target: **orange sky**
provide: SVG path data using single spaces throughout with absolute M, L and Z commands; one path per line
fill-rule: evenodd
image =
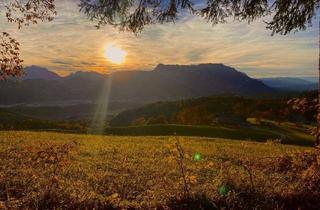
M 283 36 L 277 35 L 272 37 L 262 21 L 255 22 L 249 25 L 245 22 L 224 24 L 213 27 L 200 18 L 194 17 L 187 17 L 175 24 L 171 24 L 148 26 L 138 37 L 130 33 L 120 32 L 109 26 L 97 30 L 92 22 L 88 21 L 84 15 L 79 13 L 76 0 L 57 0 L 58 16 L 50 23 L 43 23 L 18 30 L 16 26 L 6 23 L 4 17 L 1 17 L 1 29 L 8 31 L 21 42 L 22 56 L 25 61 L 24 65 L 37 65 L 46 67 L 62 75 L 80 70 L 106 72 L 124 70 L 152 70 L 158 63 L 173 64 L 223 63 L 234 67 L 254 77 L 271 76 L 309 76 L 316 75 L 318 56 L 318 33 L 316 27 L 312 27 L 305 31 Z M 108 43 L 112 43 L 127 51 L 126 63 L 120 65 L 111 64 L 104 56 L 105 47 Z

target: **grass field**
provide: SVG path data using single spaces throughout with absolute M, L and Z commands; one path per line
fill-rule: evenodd
M 151 125 L 141 126 L 119 127 L 109 127 L 105 129 L 105 134 L 109 135 L 113 135 L 146 136 L 170 136 L 174 134 L 182 136 L 197 136 L 206 137 L 225 138 L 229 139 L 253 141 L 264 142 L 270 139 L 282 139 L 282 144 L 287 144 L 307 146 L 312 146 L 314 143 L 314 137 L 310 135 L 305 127 L 298 127 L 291 123 L 283 123 L 280 125 L 270 121 L 261 125 L 232 127 L 216 126 L 199 126 L 191 125 L 193 126 L 183 125 Z
M 55 133 L 46 132 L 2 131 L 0 135 L 0 208 L 61 209 L 67 208 L 72 209 L 152 209 L 219 209 L 223 208 L 232 209 L 316 209 L 320 202 L 317 198 L 319 191 L 313 189 L 320 184 L 319 171 L 309 174 L 319 159 L 320 155 L 310 148 L 269 143 L 259 143 L 243 141 L 235 141 L 212 138 L 164 136 L 160 137 L 142 136 L 103 136 Z

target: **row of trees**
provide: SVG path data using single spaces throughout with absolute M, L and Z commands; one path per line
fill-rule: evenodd
M 83 120 L 75 121 L 52 121 L 48 120 L 32 119 L 28 119 L 24 120 L 12 120 L 8 122 L 0 122 L 0 130 L 65 130 L 81 132 L 85 132 L 88 130 L 89 124 L 88 122 Z
M 206 98 L 190 100 L 183 102 L 166 102 L 153 104 L 140 108 L 123 112 L 110 121 L 110 126 L 117 126 L 141 125 L 154 124 L 174 124 L 197 125 L 214 125 L 212 124 L 229 126 L 246 125 L 248 118 L 255 118 L 258 122 L 264 119 L 272 120 L 280 124 L 283 122 L 291 122 L 299 124 L 306 124 L 314 125 L 316 109 L 314 107 L 310 109 L 311 106 L 304 110 L 290 102 L 297 100 L 293 99 L 287 104 L 287 100 L 273 99 L 249 99 L 237 97 L 214 97 L 212 98 Z M 311 97 L 309 100 L 314 101 Z

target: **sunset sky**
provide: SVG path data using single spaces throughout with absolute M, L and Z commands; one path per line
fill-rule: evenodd
M 272 37 L 262 21 L 258 21 L 249 25 L 245 22 L 239 23 L 231 23 L 214 26 L 197 17 L 187 16 L 175 24 L 155 25 L 149 26 L 138 36 L 125 32 L 120 32 L 107 25 L 98 30 L 93 26 L 96 24 L 86 19 L 85 15 L 80 13 L 75 0 L 57 0 L 57 7 L 58 14 L 53 22 L 43 23 L 18 30 L 16 25 L 6 23 L 3 13 L 1 13 L 1 30 L 5 30 L 20 41 L 24 66 L 37 65 L 45 67 L 62 75 L 81 70 L 88 71 L 97 71 L 105 73 L 123 70 L 152 70 L 158 63 L 171 64 L 224 63 L 236 68 L 254 77 L 291 76 L 312 76 L 317 74 L 318 50 L 318 33 L 317 24 L 304 31 L 284 36 L 276 35 Z M 111 43 L 122 48 L 128 54 L 123 64 L 112 64 L 105 58 L 104 53 L 106 46 Z

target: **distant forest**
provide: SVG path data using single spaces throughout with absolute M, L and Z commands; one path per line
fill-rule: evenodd
M 287 102 L 291 97 L 287 97 L 269 99 L 253 98 L 233 96 L 215 96 L 213 97 L 206 97 L 194 99 L 165 102 L 159 102 L 124 111 L 115 116 L 109 115 L 106 120 L 106 126 L 115 127 L 121 127 L 151 125 L 164 125 L 168 124 L 185 125 L 202 125 L 213 126 L 242 127 L 251 124 L 253 119 L 256 124 L 260 124 L 261 120 L 271 120 L 279 124 L 283 122 L 292 122 L 298 124 L 306 124 L 313 125 L 315 121 L 315 116 L 316 110 L 310 110 L 303 112 L 296 110 Z M 93 105 L 78 105 L 70 107 L 43 107 L 23 108 L 15 107 L 0 108 L 0 115 L 1 119 L 0 130 L 48 130 L 52 129 L 61 130 L 67 130 L 83 132 L 87 132 L 91 124 Z M 311 100 L 316 98 L 316 91 L 311 92 L 306 92 L 300 95 Z M 39 110 L 38 116 L 32 116 L 32 113 Z M 72 116 L 77 114 L 77 117 L 73 117 L 63 118 L 63 116 Z M 57 114 L 53 117 L 52 112 Z
M 303 113 L 294 109 L 291 105 L 287 103 L 288 99 L 284 98 L 280 99 L 259 99 L 231 96 L 222 96 L 220 97 L 209 97 L 187 100 L 171 102 L 161 102 L 155 103 L 135 109 L 122 112 L 110 121 L 110 126 L 133 126 L 159 124 L 172 124 L 195 125 L 213 125 L 234 126 L 247 124 L 247 118 L 255 118 L 258 124 L 261 119 L 266 119 L 275 121 L 279 123 L 284 122 L 289 122 L 311 124 L 315 121 L 315 110 L 309 110 Z M 316 92 L 309 92 L 303 94 L 311 99 L 316 97 Z

